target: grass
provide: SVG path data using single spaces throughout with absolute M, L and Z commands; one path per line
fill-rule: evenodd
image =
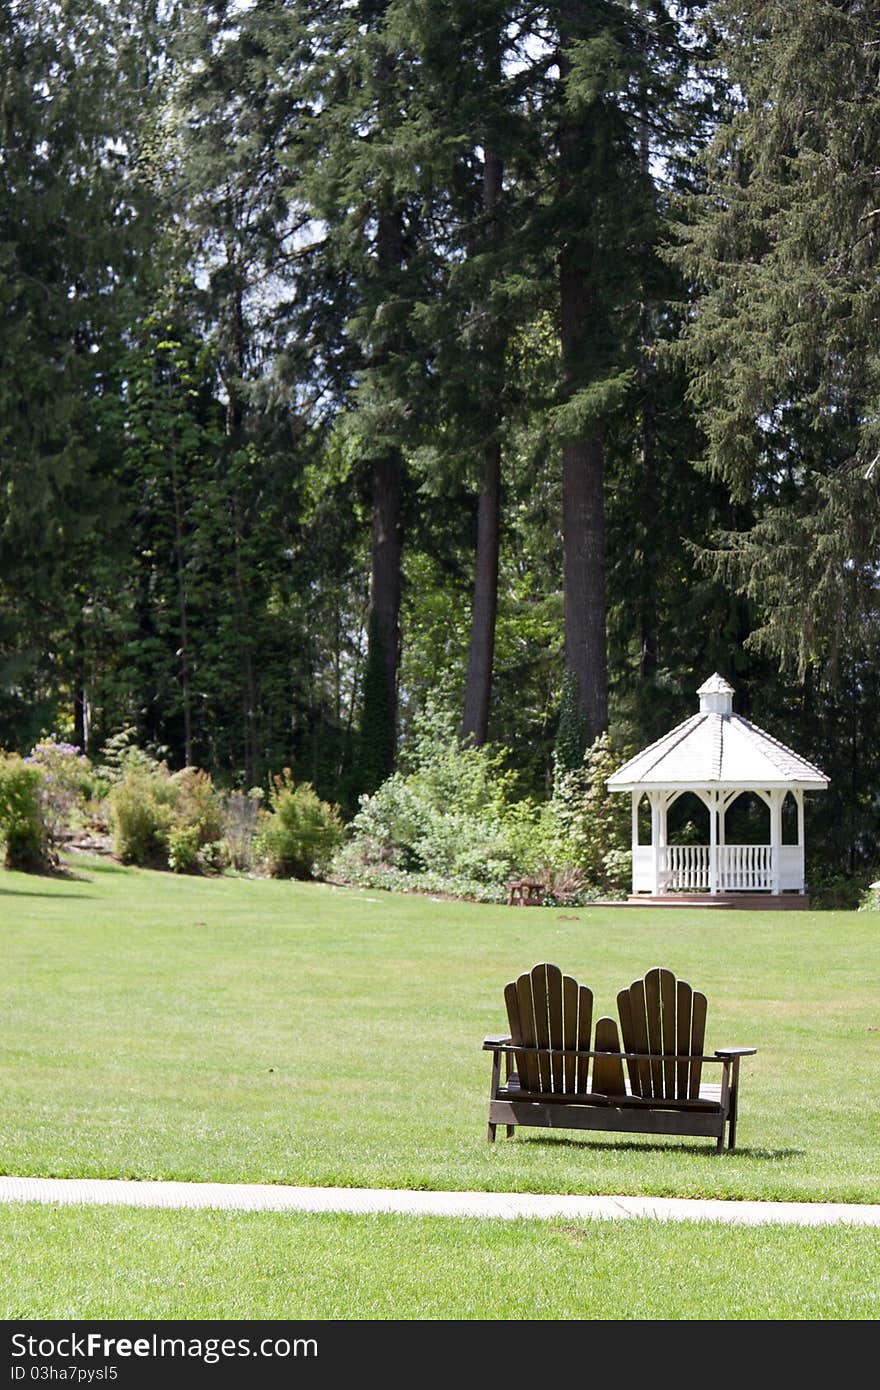
M 876 1319 L 880 1313 L 880 1246 L 872 1229 L 711 1226 L 707 1223 L 492 1221 L 394 1216 L 292 1215 L 35 1207 L 24 1204 L 0 1210 L 0 1317 L 8 1320 L 62 1317 L 76 1319 L 520 1319 Z
M 876 924 L 872 914 L 514 909 L 261 880 L 191 880 L 78 859 L 75 879 L 0 874 L 3 1048 L 0 1064 L 0 1170 L 25 1175 L 155 1178 L 374 1186 L 855 1201 L 880 1201 L 880 1122 L 874 1101 L 880 1038 Z M 709 995 L 708 1045 L 755 1044 L 759 1055 L 744 1064 L 738 1152 L 717 1157 L 711 1140 L 658 1141 L 533 1130 L 489 1146 L 484 1141 L 489 1063 L 480 1040 L 505 1024 L 501 991 L 507 979 L 541 959 L 554 960 L 594 989 L 599 1010 L 612 1012 L 616 990 L 655 964 L 665 964 Z

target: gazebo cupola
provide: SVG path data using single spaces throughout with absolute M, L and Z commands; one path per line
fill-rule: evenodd
M 734 689 L 716 672 L 698 689 L 699 711 L 618 769 L 606 782 L 609 790 L 632 793 L 633 895 L 666 896 L 672 893 L 705 894 L 804 894 L 804 793 L 827 789 L 828 777 L 793 751 L 733 711 Z M 728 844 L 725 818 L 732 804 L 745 793 L 754 793 L 769 809 L 769 840 L 760 844 Z M 669 844 L 667 819 L 670 806 L 688 791 L 694 793 L 708 810 L 708 842 L 704 844 Z M 796 809 L 797 843 L 783 843 L 783 805 L 789 795 Z M 639 842 L 639 805 L 646 798 L 651 814 L 651 844 Z

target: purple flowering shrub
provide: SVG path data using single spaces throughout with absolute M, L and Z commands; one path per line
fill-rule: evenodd
M 42 778 L 39 794 L 45 828 L 51 846 L 57 845 L 83 805 L 91 787 L 91 764 L 79 747 L 63 740 L 56 733 L 52 733 L 34 746 L 29 755 L 24 761 L 38 770 Z

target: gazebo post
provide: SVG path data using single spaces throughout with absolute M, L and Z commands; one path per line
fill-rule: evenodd
M 778 897 L 781 891 L 782 800 L 786 791 L 772 790 L 769 792 L 770 808 L 771 879 L 771 892 Z
M 706 798 L 709 810 L 709 827 L 710 831 L 709 856 L 709 891 L 713 896 L 718 892 L 717 853 L 717 828 L 719 793 L 713 791 L 706 794 Z
M 803 892 L 805 888 L 805 836 L 804 813 L 804 791 L 799 789 L 794 792 L 797 809 L 797 833 L 800 867 L 800 891 Z
M 652 878 L 653 883 L 652 891 L 655 896 L 660 893 L 660 853 L 661 839 L 660 816 L 660 805 L 662 798 L 662 792 L 653 792 L 648 794 L 651 811 Z

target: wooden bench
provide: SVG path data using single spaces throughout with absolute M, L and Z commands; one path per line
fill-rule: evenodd
M 623 1049 L 615 1019 L 599 1018 L 592 1033 L 593 994 L 555 966 L 544 962 L 505 988 L 510 1033 L 485 1037 L 483 1048 L 493 1053 L 487 1138 L 493 1143 L 498 1123 L 506 1124 L 509 1138 L 519 1125 L 647 1134 L 715 1137 L 717 1151 L 735 1148 L 740 1059 L 757 1051 L 752 1047 L 724 1047 L 705 1055 L 706 997 L 665 969 L 656 968 L 617 995 Z M 721 1066 L 719 1082 L 702 1079 L 705 1064 Z M 501 1078 L 501 1058 L 505 1058 L 505 1079 Z
M 533 906 L 542 906 L 544 886 L 542 882 L 523 879 L 514 881 L 509 884 L 508 899 L 508 905 Z

